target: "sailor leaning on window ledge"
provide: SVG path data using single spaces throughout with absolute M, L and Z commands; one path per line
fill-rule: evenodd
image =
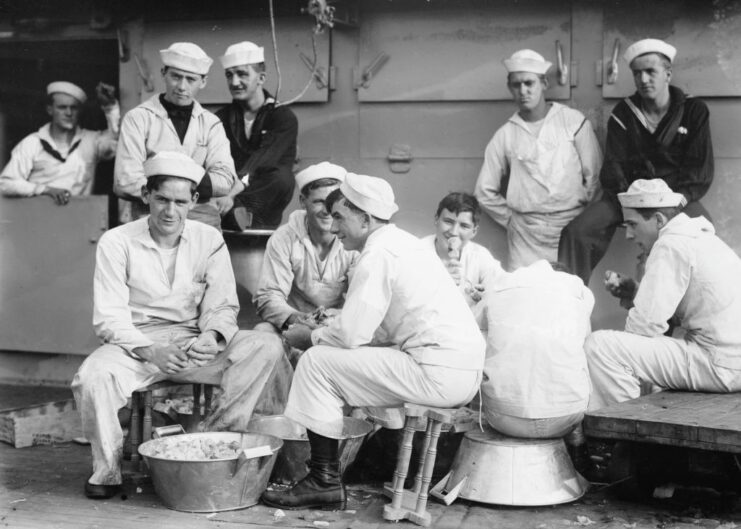
M 120 113 L 118 102 L 114 97 L 115 89 L 111 86 L 100 83 L 97 89 L 98 99 L 105 114 L 108 127 L 103 131 L 86 130 L 78 126 L 82 107 L 87 99 L 85 92 L 79 87 L 69 82 L 57 81 L 47 85 L 47 111 L 52 120 L 37 131 L 27 136 L 13 149 L 10 160 L 0 175 L 0 191 L 4 196 L 26 197 L 49 195 L 58 206 L 67 204 L 71 196 L 85 196 L 91 194 L 97 162 L 112 159 L 116 153 Z

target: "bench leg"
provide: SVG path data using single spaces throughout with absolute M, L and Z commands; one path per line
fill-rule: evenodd
M 418 466 L 413 488 L 412 490 L 414 494 L 419 494 L 421 489 L 426 459 L 427 459 L 427 454 L 430 447 L 431 438 L 430 431 L 433 421 L 428 419 L 428 422 L 423 442 L 418 458 Z
M 415 514 L 423 519 L 427 519 L 429 524 L 429 515 L 426 511 L 426 506 L 428 498 L 428 493 L 437 453 L 437 446 L 442 426 L 440 422 L 429 419 L 428 426 L 425 436 L 425 444 L 427 447 L 426 454 L 424 458 L 424 465 L 419 493 L 415 510 Z
M 144 394 L 144 412 L 142 428 L 142 434 L 143 442 L 146 442 L 152 439 L 152 414 L 153 398 L 152 391 L 146 391 Z M 143 460 L 140 465 L 140 470 L 143 470 Z
M 213 395 L 213 385 L 204 384 L 204 416 L 208 416 L 211 410 L 211 406 Z
M 393 490 L 393 496 L 391 506 L 392 509 L 400 509 L 402 506 L 402 502 L 404 494 L 404 487 L 412 452 L 413 437 L 415 431 L 412 419 L 408 419 L 405 425 L 402 443 L 401 443 L 397 457 L 397 465 L 394 473 Z
M 131 412 L 129 429 L 132 466 L 136 469 L 138 465 L 136 464 L 139 460 L 140 456 L 138 452 L 139 439 L 140 423 L 140 393 L 134 392 L 131 398 Z
M 201 407 L 200 403 L 201 393 L 201 384 L 193 384 L 193 408 L 192 423 L 192 428 L 197 428 L 197 426 L 201 420 Z

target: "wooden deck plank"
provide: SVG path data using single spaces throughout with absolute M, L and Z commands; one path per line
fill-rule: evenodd
M 468 514 L 469 505 L 466 503 L 457 502 L 452 504 L 441 511 L 439 516 L 435 519 L 433 521 L 432 525 L 437 529 L 456 529 L 459 527 L 464 527 L 463 522 Z
M 741 446 L 734 444 L 728 444 L 696 441 L 690 442 L 675 438 L 664 438 L 653 436 L 649 437 L 637 435 L 628 437 L 623 434 L 607 431 L 599 431 L 587 434 L 593 437 L 616 440 L 631 441 L 681 447 L 686 448 L 694 448 L 703 450 L 716 451 L 741 454 Z
M 379 486 L 351 484 L 349 509 L 357 512 L 325 513 L 314 511 L 285 511 L 285 517 L 274 517 L 275 510 L 261 505 L 239 511 L 210 514 L 183 513 L 166 509 L 153 492 L 151 485 L 143 485 L 140 493 L 129 487 L 125 502 L 119 497 L 104 501 L 94 501 L 84 498 L 82 486 L 90 470 L 90 447 L 69 444 L 16 449 L 0 442 L 0 526 L 24 529 L 132 529 L 148 528 L 167 529 L 287 528 L 297 527 L 317 529 L 313 521 L 319 519 L 332 520 L 326 529 L 416 529 L 416 524 L 385 522 L 382 517 L 383 507 L 388 500 L 382 496 Z M 458 500 L 448 507 L 433 500 L 428 504 L 435 529 L 516 529 L 529 528 L 558 529 L 577 525 L 578 516 L 586 516 L 598 522 L 604 517 L 605 509 L 613 509 L 619 504 L 613 499 L 607 502 L 604 492 L 597 488 L 587 493 L 588 498 L 571 504 L 530 508 L 502 507 Z M 639 521 L 638 527 L 655 527 L 657 505 L 623 504 L 620 515 L 629 521 Z M 615 522 L 611 527 L 621 529 L 624 524 Z M 741 513 L 733 519 L 740 524 Z

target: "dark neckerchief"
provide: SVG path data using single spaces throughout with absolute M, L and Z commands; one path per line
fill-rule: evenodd
M 652 135 L 658 144 L 668 147 L 672 144 L 684 115 L 684 104 L 687 98 L 686 94 L 680 89 L 672 85 L 669 86 L 670 100 L 669 109 L 659 122 L 655 130 Z M 631 110 L 639 122 L 641 121 L 641 102 L 640 95 L 636 93 L 625 100 Z
M 187 106 L 178 106 L 166 100 L 164 94 L 160 94 L 159 99 L 160 102 L 165 109 L 176 130 L 176 131 L 182 145 L 191 119 L 194 103 Z
M 59 161 L 64 163 L 69 156 L 74 152 L 81 143 L 81 139 L 79 139 L 71 145 L 67 152 L 67 158 L 65 158 L 47 141 L 43 139 L 40 139 L 41 144 L 44 151 Z

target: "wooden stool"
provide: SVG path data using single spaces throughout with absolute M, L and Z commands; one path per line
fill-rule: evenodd
M 408 519 L 417 525 L 429 526 L 432 520 L 426 509 L 429 488 L 437 454 L 437 445 L 440 434 L 444 426 L 455 425 L 457 408 L 447 409 L 429 407 L 411 404 L 404 404 L 406 416 L 402 443 L 399 448 L 393 482 L 385 484 L 384 493 L 393 499 L 391 503 L 384 506 L 384 519 L 394 521 Z M 415 431 L 425 431 L 425 437 L 419 459 L 419 466 L 412 489 L 405 490 L 404 486 L 412 453 L 412 444 Z
M 132 393 L 131 402 L 130 441 L 132 467 L 143 473 L 144 469 L 138 450 L 139 443 L 149 441 L 152 437 L 152 419 L 153 391 L 190 383 L 169 381 L 162 381 L 137 389 Z M 202 388 L 205 396 L 205 404 L 204 408 L 206 415 L 210 409 L 213 391 L 213 386 L 209 384 L 193 383 L 192 387 L 194 403 L 193 408 L 193 424 L 197 425 L 201 419 L 200 399 Z M 139 412 L 143 403 L 143 417 Z M 142 440 L 138 439 L 140 429 L 142 433 Z

